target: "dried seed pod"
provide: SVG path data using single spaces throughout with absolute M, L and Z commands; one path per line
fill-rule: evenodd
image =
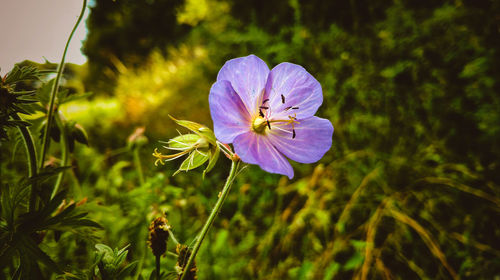
M 178 280 L 182 278 L 182 273 L 190 257 L 192 252 L 190 248 L 186 245 L 181 244 L 177 244 L 176 251 L 178 255 L 178 260 L 176 264 L 176 268 L 179 273 L 177 278 Z M 183 279 L 188 280 L 194 280 L 198 279 L 197 276 L 197 270 L 196 263 L 194 260 L 191 266 L 191 267 L 187 273 L 185 278 Z
M 169 235 L 168 231 L 170 227 L 166 218 L 162 217 L 159 217 L 152 221 L 149 227 L 148 243 L 150 248 L 151 248 L 154 255 L 158 257 L 162 255 L 166 252 L 167 248 L 167 243 Z

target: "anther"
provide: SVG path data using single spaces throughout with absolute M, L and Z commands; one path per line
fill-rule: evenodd
M 267 127 L 268 125 L 269 130 L 271 130 L 271 126 L 269 120 L 265 121 L 267 122 Z
M 259 115 L 260 117 L 264 117 L 264 115 L 261 109 L 259 109 Z
M 299 107 L 295 107 L 289 106 L 285 108 L 284 111 L 289 111 L 287 110 L 293 109 L 294 110 L 299 109 Z
M 265 99 L 264 101 L 263 99 L 262 105 L 269 101 L 269 99 Z
M 281 95 L 281 99 L 283 104 L 285 103 L 285 97 L 282 93 Z
M 266 110 L 270 108 L 265 106 L 261 106 L 258 108 L 262 109 L 266 109 Z
M 296 134 L 295 129 L 292 129 L 292 138 L 293 140 L 296 136 Z

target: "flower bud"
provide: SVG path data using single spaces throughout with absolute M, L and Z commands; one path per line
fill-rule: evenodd
M 182 163 L 179 168 L 174 174 L 175 175 L 181 171 L 188 171 L 196 168 L 208 161 L 210 162 L 204 171 L 203 176 L 213 168 L 218 158 L 220 150 L 212 130 L 205 126 L 194 122 L 183 120 L 177 120 L 171 117 L 176 123 L 192 131 L 194 133 L 180 135 L 162 143 L 167 144 L 166 149 L 177 151 L 175 154 L 165 155 L 159 152 L 157 148 L 152 155 L 157 158 L 155 165 L 162 164 L 166 161 L 173 160 L 181 157 L 187 154 L 187 158 Z
M 144 135 L 145 129 L 145 127 L 137 127 L 134 132 L 128 137 L 127 142 L 128 147 L 132 149 L 145 145 L 148 141 L 147 137 Z

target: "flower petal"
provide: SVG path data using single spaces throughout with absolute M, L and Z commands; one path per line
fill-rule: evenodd
M 330 148 L 332 144 L 332 137 L 334 129 L 330 121 L 329 120 L 313 116 L 307 119 L 299 120 L 300 123 L 295 125 L 295 138 L 292 139 L 292 130 L 291 125 L 281 129 L 277 127 L 270 130 L 267 136 L 271 142 L 279 151 L 292 160 L 303 163 L 312 163 L 320 160 L 323 156 Z
M 226 80 L 230 82 L 234 90 L 236 91 L 247 108 L 248 112 L 253 113 L 257 112 L 257 108 L 258 106 L 257 101 L 261 96 L 262 91 L 264 90 L 269 72 L 269 68 L 263 60 L 254 55 L 249 55 L 249 56 L 232 59 L 226 62 L 219 72 L 217 77 L 217 81 Z
M 322 90 L 320 83 L 300 65 L 284 62 L 274 67 L 271 71 L 268 77 L 264 99 L 270 99 L 269 104 L 272 110 L 272 114 L 273 118 L 286 118 L 290 115 L 296 114 L 298 119 L 304 119 L 313 116 L 323 101 Z
M 294 175 L 293 169 L 287 159 L 274 147 L 266 136 L 257 134 L 253 132 L 248 132 L 237 136 L 234 140 L 233 144 L 236 153 L 242 160 L 244 162 L 252 164 L 257 164 L 264 170 L 271 173 L 276 173 L 285 175 L 292 179 Z
M 224 143 L 232 143 L 232 142 L 236 136 L 245 132 L 249 131 L 251 122 L 249 113 L 238 95 L 234 90 L 229 81 L 224 80 L 222 81 L 218 81 L 214 83 L 210 91 L 209 98 L 209 104 L 211 115 L 214 125 L 214 132 L 217 139 Z

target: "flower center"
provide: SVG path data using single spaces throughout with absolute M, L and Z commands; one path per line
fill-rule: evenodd
M 291 138 L 293 139 L 296 137 L 295 124 L 301 124 L 297 121 L 297 117 L 295 113 L 293 115 L 288 115 L 288 119 L 272 119 L 270 116 L 270 106 L 265 104 L 270 100 L 266 98 L 258 109 L 259 114 L 253 119 L 252 124 L 252 130 L 257 133 L 262 134 L 266 134 L 266 127 L 271 131 L 271 122 L 273 125 L 273 127 L 278 128 L 277 129 L 291 134 Z M 300 108 L 296 106 L 289 106 L 284 108 L 284 111 L 296 110 Z M 282 128 L 282 126 L 288 126 L 291 125 L 291 131 L 288 131 Z M 281 95 L 281 100 L 284 105 L 286 101 L 285 97 L 282 93 Z
M 265 130 L 268 125 L 268 121 L 266 118 L 259 116 L 257 116 L 252 122 L 252 130 L 257 133 L 262 134 L 266 133 L 265 132 Z

